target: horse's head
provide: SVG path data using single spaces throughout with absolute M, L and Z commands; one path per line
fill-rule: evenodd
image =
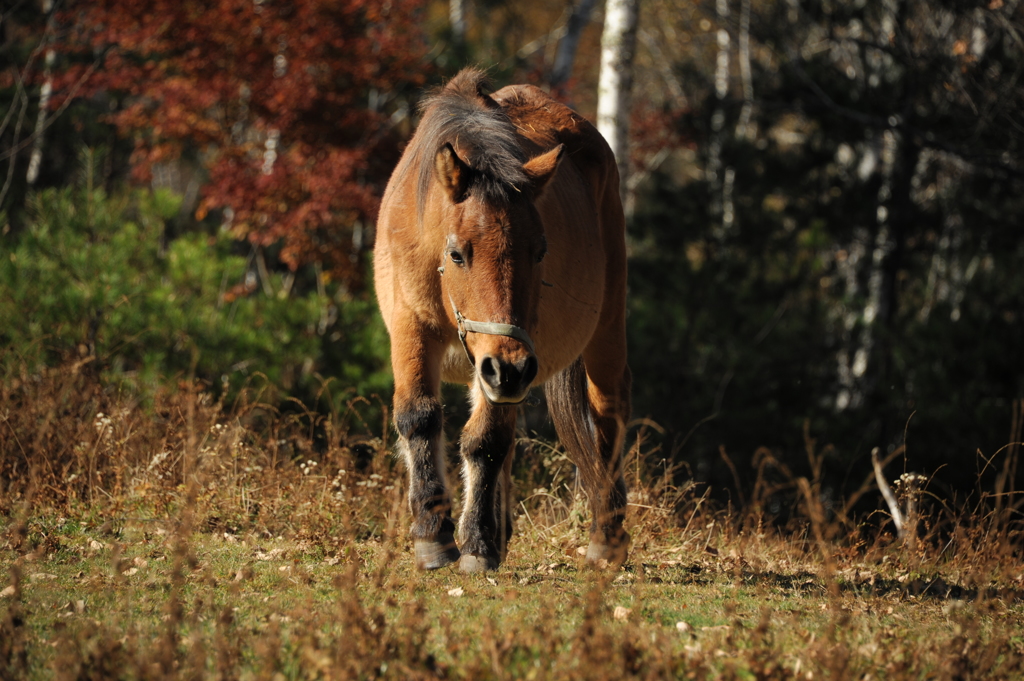
M 442 190 L 441 294 L 448 316 L 457 327 L 467 354 L 475 367 L 476 382 L 486 398 L 493 403 L 517 403 L 523 400 L 537 375 L 538 365 L 530 333 L 536 322 L 546 244 L 544 227 L 534 202 L 555 173 L 564 149 L 561 145 L 522 164 L 523 186 L 504 187 L 501 191 L 487 191 L 485 183 L 494 179 L 480 177 L 449 143 L 436 153 L 434 175 Z

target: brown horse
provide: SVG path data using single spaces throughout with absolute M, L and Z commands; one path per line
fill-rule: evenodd
M 508 483 L 515 441 L 516 408 L 532 386 L 543 384 L 558 436 L 578 470 L 593 512 L 588 561 L 624 561 L 630 537 L 621 528 L 627 500 L 620 462 L 624 427 L 628 415 L 631 378 L 626 361 L 625 316 L 626 260 L 619 179 L 613 154 L 597 130 L 579 115 L 531 85 L 510 86 L 488 95 L 483 73 L 465 69 L 425 101 L 421 123 L 388 183 L 380 211 L 375 257 L 375 279 L 380 308 L 391 337 L 395 423 L 409 474 L 415 559 L 419 568 L 435 569 L 460 559 L 462 571 L 494 570 L 503 559 L 512 527 Z M 457 549 L 446 477 L 440 391 L 441 381 L 467 384 L 474 409 L 460 437 L 465 490 Z

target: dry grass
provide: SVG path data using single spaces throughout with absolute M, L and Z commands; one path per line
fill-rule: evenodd
M 675 487 L 676 472 L 654 464 L 640 432 L 630 455 L 632 556 L 623 570 L 606 574 L 583 569 L 578 551 L 586 542 L 586 512 L 567 462 L 556 447 L 527 441 L 516 487 L 523 502 L 507 565 L 488 576 L 416 572 L 412 566 L 402 472 L 372 428 L 355 427 L 358 404 L 342 415 L 282 414 L 251 400 L 225 407 L 188 383 L 142 404 L 104 388 L 81 366 L 7 382 L 0 389 L 0 678 L 379 678 L 553 679 L 684 678 L 803 679 L 1014 678 L 1024 674 L 1024 579 L 1014 498 L 1005 494 L 980 498 L 968 512 L 933 499 L 918 514 L 913 541 L 897 541 L 888 530 L 822 508 L 818 479 L 795 479 L 766 453 L 756 459 L 760 476 L 741 512 L 718 508 L 691 486 Z M 793 521 L 780 530 L 760 510 L 780 494 L 794 510 Z M 808 436 L 811 469 L 820 470 L 820 450 Z

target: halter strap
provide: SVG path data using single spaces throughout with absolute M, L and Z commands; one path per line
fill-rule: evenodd
M 536 354 L 533 342 L 526 330 L 520 327 L 511 324 L 492 322 L 484 322 L 471 320 L 464 317 L 458 309 L 449 293 L 448 298 L 457 321 L 458 335 L 467 357 L 471 365 L 475 364 L 466 342 L 466 337 L 469 332 L 513 338 L 523 344 L 531 353 Z M 438 269 L 439 274 L 443 276 L 445 268 L 444 261 L 447 255 L 443 253 L 442 264 Z

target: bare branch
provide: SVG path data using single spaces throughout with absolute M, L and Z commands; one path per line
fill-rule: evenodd
M 904 538 L 905 532 L 905 525 L 903 516 L 901 512 L 895 495 L 885 478 L 883 470 L 878 458 L 879 448 L 874 446 L 871 453 L 872 461 L 875 474 L 875 478 L 879 488 L 890 510 L 899 538 Z
M 870 127 L 881 129 L 894 129 L 912 137 L 914 142 L 923 147 L 936 149 L 957 156 L 966 163 L 993 171 L 999 171 L 1014 177 L 1024 177 L 1024 171 L 1000 160 L 970 152 L 961 146 L 938 139 L 933 133 L 908 124 L 902 120 L 867 114 L 836 103 L 801 66 L 802 58 L 792 51 L 789 55 L 789 65 L 805 84 L 811 89 L 818 100 L 827 108 L 844 117 Z
M 11 107 L 12 111 L 16 106 L 17 98 L 21 97 L 21 108 L 15 126 L 13 146 L 17 146 L 28 105 L 28 97 L 22 88 L 16 95 Z M 14 154 L 10 156 L 8 166 L 7 175 L 3 186 L 0 190 L 0 206 L 2 206 L 11 185 L 17 156 Z
M 559 85 L 568 80 L 572 72 L 581 33 L 589 21 L 596 0 L 579 0 L 574 6 L 571 14 L 566 23 L 563 37 L 559 42 L 551 72 L 549 83 L 553 86 Z
M 101 55 L 82 75 L 71 89 L 59 108 L 55 111 L 53 115 L 47 118 L 39 130 L 27 137 L 19 144 L 14 145 L 8 150 L 0 154 L 0 161 L 6 160 L 23 150 L 33 143 L 37 134 L 42 134 L 57 120 L 70 105 L 85 82 L 93 73 L 98 67 L 104 55 Z
M 551 31 L 536 39 L 531 41 L 519 49 L 516 53 L 516 57 L 524 60 L 539 51 L 546 48 L 551 42 L 560 40 L 565 36 L 567 29 L 566 17 L 568 13 L 567 9 L 556 23 Z

